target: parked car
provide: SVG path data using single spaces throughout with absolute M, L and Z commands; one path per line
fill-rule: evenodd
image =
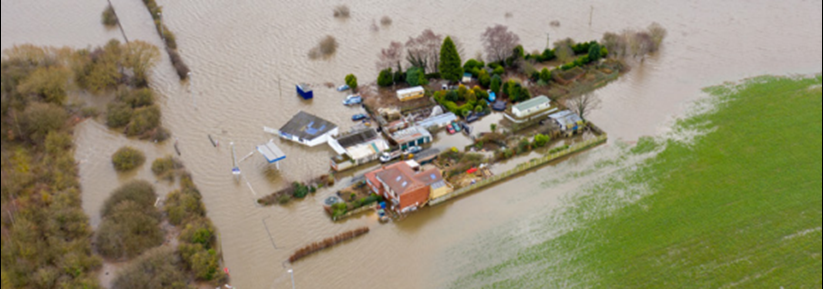
M 456 134 L 456 132 L 451 124 L 450 123 L 447 127 L 447 130 L 450 135 Z
M 348 97 L 347 97 L 345 101 L 343 101 L 343 104 L 347 106 L 351 106 L 358 105 L 362 104 L 362 97 L 358 95 L 352 95 Z
M 336 89 L 340 92 L 346 91 L 350 89 L 351 88 L 347 85 L 343 85 L 339 87 Z
M 453 122 L 452 125 L 453 129 L 458 133 L 461 132 L 461 128 L 459 124 L 457 122 Z
M 368 119 L 368 116 L 364 114 L 357 114 L 352 117 L 352 121 L 359 121 Z
M 401 152 L 400 151 L 396 151 L 394 152 L 389 152 L 383 153 L 380 157 L 381 164 L 382 163 L 386 163 L 390 162 L 395 159 L 399 158 L 401 156 Z
M 410 147 L 406 150 L 406 154 L 416 154 L 422 151 L 423 150 L 422 147 L 416 146 L 412 146 L 414 147 Z
M 463 123 L 462 126 L 463 132 L 468 136 L 470 136 L 472 132 L 472 128 L 469 124 L 465 123 Z

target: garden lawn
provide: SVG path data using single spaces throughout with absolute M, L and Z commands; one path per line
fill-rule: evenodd
M 716 102 L 716 111 L 681 121 L 676 127 L 684 131 L 695 130 L 707 132 L 690 143 L 667 141 L 665 149 L 627 177 L 624 182 L 606 183 L 605 187 L 634 187 L 641 185 L 651 190 L 647 197 L 610 213 L 603 209 L 575 230 L 559 238 L 524 250 L 512 259 L 461 279 L 453 285 L 480 284 L 485 288 L 817 288 L 823 287 L 821 267 L 822 178 L 821 133 L 821 80 L 820 76 L 812 78 L 760 77 L 738 85 L 721 86 L 707 89 Z M 581 221 L 584 216 L 569 216 Z M 522 269 L 530 274 L 516 274 Z

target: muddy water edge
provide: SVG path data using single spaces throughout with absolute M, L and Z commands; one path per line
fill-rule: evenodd
M 349 4 L 352 12 L 350 19 L 332 18 L 333 4 L 323 1 L 160 1 L 167 24 L 177 35 L 181 53 L 195 73 L 190 82 L 180 84 L 165 55 L 152 74 L 153 87 L 161 97 L 165 125 L 179 141 L 183 159 L 203 193 L 209 215 L 221 233 L 226 265 L 231 269 L 233 284 L 241 288 L 287 288 L 291 282 L 283 262 L 300 246 L 366 225 L 373 229 L 368 236 L 303 260 L 293 267 L 299 288 L 377 288 L 376 280 L 389 280 L 392 288 L 442 288 L 458 273 L 459 254 L 446 251 L 464 244 L 484 243 L 482 234 L 515 219 L 545 214 L 569 191 L 598 177 L 589 175 L 546 190 L 539 185 L 569 171 L 586 170 L 599 160 L 620 153 L 612 144 L 448 204 L 423 211 L 398 224 L 380 225 L 369 215 L 334 224 L 320 210 L 321 202 L 335 190 L 322 190 L 315 195 L 285 207 L 261 208 L 253 200 L 296 181 L 303 181 L 326 171 L 333 152 L 325 147 L 310 149 L 274 140 L 288 155 L 281 171 L 273 171 L 259 156 L 241 163 L 244 178 L 237 182 L 231 175 L 231 151 L 227 144 L 234 141 L 241 157 L 273 137 L 263 132 L 263 126 L 280 127 L 299 110 L 314 113 L 340 125 L 342 131 L 351 127 L 350 116 L 361 111 L 340 106 L 345 95 L 319 85 L 328 82 L 340 84 L 346 74 L 355 73 L 363 84 L 377 78 L 374 63 L 381 48 L 393 41 L 402 42 L 428 28 L 457 37 L 464 44 L 464 59 L 473 58 L 480 50 L 481 29 L 498 22 L 519 34 L 527 51 L 544 49 L 548 32 L 553 40 L 570 37 L 581 41 L 599 39 L 604 32 L 643 27 L 657 21 L 669 30 L 669 36 L 661 52 L 643 61 L 632 61 L 632 72 L 597 92 L 605 103 L 590 117 L 614 139 L 627 141 L 664 132 L 668 121 L 683 113 L 688 104 L 701 97 L 702 87 L 761 74 L 815 73 L 821 70 L 821 3 L 817 1 L 717 1 L 697 0 L 660 3 L 656 1 L 596 1 L 592 26 L 588 26 L 591 4 L 565 1 L 520 1 L 516 6 L 497 1 L 477 1 L 470 5 L 453 1 L 361 1 Z M 102 28 L 98 21 L 106 1 L 88 5 L 74 1 L 2 1 L 2 49 L 24 43 L 79 47 L 100 45 L 120 34 Z M 169 144 L 154 145 L 122 138 L 99 123 L 85 123 L 75 131 L 84 205 L 94 225 L 99 221 L 99 206 L 128 176 L 117 176 L 110 166 L 109 156 L 124 143 L 142 148 L 152 158 L 174 153 Z M 140 0 L 112 0 L 129 38 L 143 40 L 161 47 L 162 42 Z M 307 52 L 325 35 L 334 35 L 340 44 L 337 54 L 326 60 L 310 61 Z M 292 93 L 296 82 L 315 83 L 315 101 L 303 103 Z M 372 33 L 370 25 L 385 15 L 394 19 L 393 24 Z M 146 167 L 136 177 L 153 180 Z M 213 135 L 222 145 L 214 148 L 207 137 Z M 336 186 L 345 186 L 351 178 L 342 178 Z M 40 15 L 63 15 L 57 18 L 41 19 Z M 474 17 L 458 19 L 456 11 Z M 561 27 L 548 25 L 557 19 Z M 516 245 L 529 240 L 513 240 Z

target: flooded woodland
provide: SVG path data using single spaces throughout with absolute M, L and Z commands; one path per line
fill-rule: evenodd
M 190 80 L 181 84 L 166 55 L 150 76 L 163 112 L 163 125 L 173 133 L 172 140 L 157 144 L 128 139 L 97 121 L 81 123 L 75 133 L 84 207 L 94 227 L 100 224 L 99 210 L 111 191 L 133 178 L 155 181 L 148 164 L 132 175 L 116 174 L 109 161 L 112 154 L 125 144 L 144 150 L 149 160 L 176 153 L 172 144 L 178 142 L 182 159 L 202 192 L 209 215 L 219 230 L 226 268 L 230 269 L 233 285 L 239 288 L 289 288 L 291 281 L 287 269 L 294 269 L 297 288 L 445 288 L 458 276 L 468 274 L 485 264 L 469 264 L 463 248 L 483 246 L 487 237 L 507 225 L 524 232 L 535 230 L 522 220 L 548 216 L 567 195 L 609 173 L 608 169 L 586 174 L 600 161 L 621 154 L 620 144 L 636 142 L 640 137 L 665 134 L 675 118 L 682 116 L 693 102 L 703 97 L 702 88 L 727 81 L 767 74 L 803 74 L 820 72 L 822 58 L 821 1 L 721 1 L 554 1 L 360 1 L 348 4 L 352 17 L 341 19 L 333 17 L 335 1 L 162 1 L 164 23 L 177 34 L 178 49 L 194 73 Z M 240 158 L 274 137 L 263 131 L 263 127 L 280 127 L 301 109 L 339 124 L 342 132 L 353 126 L 350 117 L 361 109 L 340 106 L 345 95 L 321 84 L 342 84 L 345 75 L 355 73 L 363 85 L 377 78 L 375 63 L 381 50 L 394 40 L 403 42 L 427 29 L 457 38 L 463 43 L 463 59 L 473 58 L 482 51 L 480 36 L 486 27 L 501 23 L 519 35 L 527 51 L 545 49 L 548 33 L 551 42 L 568 37 L 581 41 L 598 40 L 606 32 L 645 28 L 656 21 L 670 31 L 662 50 L 644 60 L 629 60 L 631 72 L 596 92 L 604 103 L 589 118 L 611 136 L 609 144 L 450 203 L 424 210 L 401 222 L 381 225 L 374 215 L 365 215 L 333 224 L 321 207 L 324 200 L 369 168 L 338 176 L 337 186 L 284 207 L 260 207 L 255 201 L 296 181 L 305 181 L 328 171 L 333 152 L 329 147 L 307 148 L 274 139 L 287 155 L 280 171 L 270 167 L 262 157 L 254 156 L 240 164 L 244 177 L 237 181 L 232 175 L 231 141 L 235 143 Z M 112 38 L 124 40 L 119 30 L 107 30 L 99 22 L 107 1 L 2 0 L 2 49 L 25 43 L 80 48 L 102 45 Z M 163 47 L 150 16 L 140 0 L 111 0 L 129 40 L 141 40 Z M 289 265 L 285 262 L 293 252 L 307 244 L 364 226 L 371 228 L 369 235 Z M 334 35 L 340 46 L 329 59 L 310 60 L 308 53 L 325 35 Z M 513 239 L 503 248 L 489 246 L 485 260 L 498 260 L 540 239 Z M 294 84 L 302 82 L 315 84 L 315 100 L 306 103 L 294 95 Z M 174 185 L 158 183 L 158 195 L 170 192 Z M 372 28 L 384 15 L 393 19 L 392 24 Z M 221 144 L 214 148 L 209 135 Z

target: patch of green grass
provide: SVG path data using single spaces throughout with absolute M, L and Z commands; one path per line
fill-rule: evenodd
M 736 86 L 728 85 L 706 89 L 716 98 L 717 110 L 678 122 L 679 129 L 709 131 L 691 143 L 668 141 L 664 150 L 641 167 L 625 176 L 622 181 L 610 181 L 597 188 L 634 188 L 641 186 L 650 191 L 646 197 L 615 211 L 597 207 L 596 198 L 612 198 L 611 193 L 594 193 L 594 198 L 583 198 L 567 217 L 582 226 L 558 238 L 526 249 L 512 259 L 457 280 L 451 287 L 516 288 L 718 288 L 731 287 L 754 288 L 819 288 L 823 287 L 821 255 L 821 223 L 823 219 L 821 134 L 822 112 L 820 90 L 811 87 L 821 84 L 821 77 L 793 78 L 761 77 Z M 643 152 L 656 146 L 645 139 L 636 150 Z

